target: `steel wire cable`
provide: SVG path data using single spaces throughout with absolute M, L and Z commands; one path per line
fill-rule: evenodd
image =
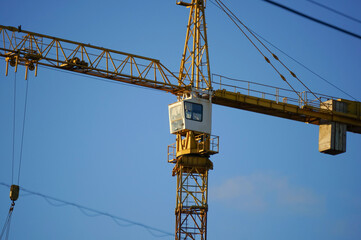
M 24 141 L 25 129 L 26 117 L 27 111 L 28 95 L 29 83 L 30 79 L 24 81 L 26 81 L 26 88 L 25 99 L 25 103 L 23 117 L 22 135 L 21 138 L 20 155 L 19 165 L 18 174 L 18 184 L 16 185 L 20 185 L 20 180 L 21 168 L 23 156 L 23 149 Z
M 335 13 L 339 15 L 347 18 L 356 22 L 361 23 L 361 20 L 358 19 L 341 12 L 333 8 L 329 7 L 325 5 L 312 0 L 304 0 L 309 2 L 311 3 L 319 6 L 330 11 Z
M 253 30 L 251 28 L 247 27 L 248 29 L 264 41 L 283 54 L 298 64 L 305 69 L 310 72 L 317 77 L 325 82 L 338 90 L 344 94 L 348 96 L 356 101 L 360 101 L 348 93 L 328 80 L 305 65 L 288 54 L 284 51 L 279 48 L 269 41 Z M 216 7 L 221 10 L 222 10 L 218 5 L 211 0 L 209 1 Z
M 80 52 L 78 51 L 74 52 L 74 49 L 72 48 L 61 46 L 63 50 L 65 50 L 71 53 L 71 54 L 68 55 L 69 59 L 72 55 L 75 56 Z M 98 57 L 100 56 L 100 53 L 98 54 L 90 52 L 85 53 L 89 56 Z M 112 58 L 114 62 L 124 62 L 126 58 L 122 59 L 116 58 Z M 106 50 L 109 51 L 109 52 L 118 55 L 125 55 L 130 53 L 123 53 L 121 54 L 112 52 L 111 48 Z M 50 49 L 46 55 L 56 56 L 56 54 L 51 52 L 50 53 Z M 144 67 L 145 67 L 149 66 L 144 64 L 139 63 L 136 63 L 136 65 Z M 48 43 L 41 43 L 45 46 L 47 47 L 51 44 L 47 42 Z M 18 37 L 14 37 L 14 39 L 23 40 L 23 38 Z M 0 43 L 8 43 L 10 42 L 6 41 L 1 40 Z M 104 50 L 96 49 L 96 51 L 102 51 Z M 52 49 L 57 47 L 55 46 L 51 46 Z M 127 65 L 131 64 L 132 63 L 126 62 Z M 106 59 L 103 57 L 99 60 L 104 59 Z M 66 53 L 65 56 L 63 55 L 61 56 L 65 57 L 66 57 Z M 86 47 L 91 48 L 91 47 L 86 46 Z M 141 58 L 139 58 L 142 60 L 145 60 Z M 97 46 L 92 46 L 95 47 L 99 47 Z M 78 43 L 81 44 L 83 43 Z M 139 57 L 134 57 L 137 58 Z
M 4 224 L 4 225 L 0 234 L 0 240 L 2 240 L 5 233 L 5 237 L 4 240 L 7 240 L 9 236 L 10 229 L 12 216 L 13 211 L 15 204 L 13 201 L 10 206 L 10 208 Z
M 12 134 L 13 132 L 12 141 L 13 139 L 12 154 L 12 165 L 11 182 L 13 185 L 14 179 L 14 173 L 15 155 L 15 143 L 16 125 L 16 88 L 17 90 L 16 81 L 16 71 L 15 73 L 14 78 L 14 82 L 13 99 L 13 129 Z
M 344 94 L 348 96 L 356 101 L 360 101 L 354 97 L 337 86 L 323 77 L 319 74 L 314 71 L 305 65 L 288 54 L 284 51 L 279 48 L 263 37 L 262 36 L 251 29 L 250 29 L 251 31 L 264 41 L 266 42 L 280 52 L 307 70 L 319 78 L 324 81 L 328 84 L 335 88 Z
M 43 68 L 49 70 L 56 71 L 77 76 L 84 78 L 88 78 L 92 79 L 109 83 L 121 85 L 130 87 L 144 89 L 146 90 L 158 92 L 159 90 L 139 85 L 130 85 L 130 84 L 112 80 L 110 79 L 104 79 L 100 77 L 98 77 L 87 75 L 81 74 L 83 73 L 71 72 L 63 69 L 57 68 L 53 68 L 48 66 L 40 65 L 39 64 L 39 68 Z
M 278 56 L 273 53 L 258 37 L 242 22 L 230 9 L 223 4 L 221 0 L 215 0 L 218 1 L 224 5 L 224 6 L 238 22 L 240 22 L 244 28 L 246 28 L 259 43 L 274 57 L 277 61 L 281 63 L 282 66 L 288 70 L 290 74 L 300 82 L 315 98 L 322 104 L 328 108 L 314 93 L 299 79 L 297 75 L 286 66 L 278 57 Z
M 13 137 L 12 156 L 12 167 L 11 178 L 12 178 L 11 182 L 13 185 L 14 181 L 14 177 L 15 159 L 15 153 L 16 125 L 16 112 L 17 84 L 16 73 L 15 71 L 14 79 L 13 106 L 13 128 L 12 135 L 13 133 L 12 139 Z M 23 122 L 21 139 L 20 152 L 20 157 L 18 171 L 17 185 L 19 185 L 20 179 L 21 169 L 23 154 L 24 137 L 27 107 L 28 91 L 28 81 L 30 80 L 26 80 L 26 85 L 25 104 L 23 118 Z
M 302 97 L 287 80 L 279 71 L 271 62 L 260 49 L 250 38 L 245 32 L 237 23 L 235 19 L 225 10 L 228 9 L 220 0 L 215 0 L 218 5 L 222 10 L 231 20 L 246 37 L 258 51 L 264 58 L 280 76 L 282 80 L 284 80 L 286 83 L 301 100 L 305 103 L 307 102 L 302 98 Z M 239 21 L 242 25 L 243 25 L 243 23 Z M 223 4 L 224 6 L 221 5 Z
M 157 238 L 160 238 L 169 236 L 173 236 L 173 234 L 169 232 L 138 222 L 121 217 L 105 212 L 91 208 L 67 201 L 63 200 L 53 197 L 37 192 L 33 191 L 20 187 L 20 190 L 29 194 L 30 195 L 34 195 L 43 198 L 46 202 L 55 207 L 70 206 L 77 208 L 80 212 L 86 216 L 90 217 L 103 216 L 108 217 L 114 221 L 118 225 L 122 227 L 135 226 L 141 227 L 141 228 L 145 229 L 148 233 Z M 11 186 L 0 181 L 0 185 L 7 187 Z M 128 224 L 123 225 L 117 221 L 120 221 Z M 61 204 L 56 204 L 53 202 L 58 202 Z M 90 212 L 94 214 L 86 213 Z
M 316 99 L 330 111 L 329 106 L 328 106 L 321 101 L 313 92 L 307 86 L 307 85 L 302 82 L 295 73 L 288 68 L 270 49 L 243 23 L 229 8 L 225 6 L 221 0 L 215 0 L 218 1 L 230 12 L 232 16 L 236 18 L 238 22 L 240 22 L 252 35 L 273 57 L 279 62 L 280 62 L 282 66 L 288 70 L 290 74 L 300 82 Z M 303 100 L 305 104 L 307 103 L 307 99 L 302 99 L 302 98 L 299 94 L 299 97 Z M 284 78 L 283 79 L 281 74 L 281 78 L 288 83 Z M 289 83 L 288 85 L 293 89 L 293 88 Z M 268 63 L 267 59 L 266 60 Z
M 320 75 L 311 70 L 278 48 L 260 36 L 251 29 L 244 24 L 226 5 L 225 7 L 224 3 L 220 0 L 216 0 L 217 4 L 216 4 L 211 1 L 212 3 L 227 14 L 227 16 L 231 18 L 235 18 L 248 32 L 250 32 L 253 37 L 281 64 L 284 68 L 288 70 L 291 75 L 296 79 L 319 101 L 321 105 L 323 105 L 330 111 L 332 110 L 324 103 L 321 100 L 306 84 L 304 84 L 302 80 L 298 78 L 298 76 L 292 71 L 268 48 L 259 38 L 261 38 L 272 46 L 274 47 L 303 67 L 329 84 L 350 97 L 357 101 L 357 99 L 352 96 L 341 89 L 320 76 Z M 298 93 L 299 92 L 294 91 L 304 103 L 308 102 L 302 98 Z M 283 75 L 280 74 L 281 78 L 294 90 L 294 88 L 284 79 Z M 232 16 L 231 16 L 225 12 L 225 8 L 228 10 Z M 261 53 L 264 57 L 269 64 L 269 59 L 265 57 L 265 55 Z M 235 20 L 231 19 L 237 26 L 239 29 L 240 27 L 235 22 Z M 220 5 L 223 4 L 224 8 Z M 274 69 L 275 67 L 271 64 Z M 249 36 L 247 38 L 250 40 Z M 251 43 L 255 46 L 253 42 Z M 242 32 L 245 34 L 243 30 Z M 260 51 L 258 47 L 257 49 Z M 276 69 L 275 70 L 279 73 Z
M 307 19 L 333 29 L 348 35 L 354 37 L 358 39 L 361 39 L 361 35 L 348 31 L 344 29 L 328 23 L 315 18 L 300 12 L 290 8 L 286 6 L 270 0 L 262 0 L 264 1 L 271 4 L 281 8 L 285 10 L 293 13 Z

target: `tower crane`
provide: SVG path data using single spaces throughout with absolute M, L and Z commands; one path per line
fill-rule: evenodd
M 43 66 L 111 80 L 158 90 L 170 93 L 177 97 L 177 102 L 168 105 L 169 113 L 170 133 L 176 135 L 176 142 L 168 146 L 168 162 L 174 164 L 173 175 L 177 177 L 175 217 L 176 215 L 175 239 L 207 239 L 208 185 L 208 172 L 213 169 L 213 164 L 209 157 L 219 152 L 219 137 L 212 135 L 211 128 L 212 106 L 214 104 L 268 115 L 311 124 L 319 126 L 319 150 L 324 153 L 333 155 L 342 153 L 346 151 L 346 132 L 361 133 L 361 102 L 342 99 L 336 99 L 323 95 L 316 96 L 319 101 L 307 98 L 306 94 L 295 99 L 291 99 L 278 94 L 279 89 L 268 86 L 277 93 L 268 95 L 263 92 L 261 97 L 249 88 L 242 89 L 224 84 L 222 76 L 217 76 L 219 81 L 212 80 L 210 68 L 205 11 L 206 0 L 190 0 L 186 1 L 176 1 L 177 5 L 190 9 L 185 42 L 179 73 L 175 74 L 164 65 L 159 60 L 42 34 L 26 31 L 20 28 L 0 25 L 0 37 L 2 41 L 0 48 L 0 57 L 5 58 L 6 64 L 6 76 L 11 66 L 17 71 L 19 65 L 25 66 L 25 80 L 31 71 L 37 76 L 39 66 Z M 19 188 L 15 186 L 11 189 L 12 201 L 17 199 Z

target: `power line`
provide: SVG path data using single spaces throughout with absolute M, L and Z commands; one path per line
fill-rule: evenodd
M 341 28 L 325 22 L 300 12 L 283 5 L 270 0 L 262 0 L 264 1 L 271 4 L 279 7 L 283 9 L 310 20 L 316 22 L 320 24 L 336 30 L 343 33 L 359 39 L 361 39 L 361 36 L 352 32 L 346 30 Z
M 361 20 L 355 18 L 339 11 L 322 4 L 312 0 L 305 0 L 307 1 L 314 4 L 326 9 L 337 14 L 347 18 L 356 22 L 361 23 Z
M 160 238 L 169 236 L 173 236 L 173 234 L 163 230 L 153 227 L 147 225 L 139 222 L 134 221 L 124 218 L 105 212 L 91 208 L 67 201 L 63 200 L 53 197 L 37 192 L 33 191 L 20 187 L 20 190 L 29 194 L 29 195 L 33 195 L 38 196 L 44 199 L 50 205 L 55 207 L 72 206 L 77 208 L 80 212 L 86 216 L 91 217 L 103 216 L 108 217 L 114 221 L 118 225 L 122 227 L 133 226 L 137 226 L 143 228 L 149 232 L 153 237 Z M 10 187 L 10 185 L 0 182 L 0 185 L 7 187 Z M 126 223 L 128 225 L 123 225 L 118 222 L 119 221 Z M 89 214 L 88 212 L 92 213 L 94 214 Z

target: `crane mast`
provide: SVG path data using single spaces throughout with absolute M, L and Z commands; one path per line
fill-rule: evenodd
M 159 90 L 174 94 L 178 101 L 168 106 L 169 112 L 170 132 L 176 135 L 176 142 L 168 146 L 168 162 L 174 164 L 172 175 L 177 177 L 175 217 L 175 240 L 189 239 L 200 240 L 207 240 L 208 184 L 209 170 L 214 169 L 210 156 L 219 152 L 219 137 L 211 134 L 212 118 L 212 103 L 233 108 L 240 109 L 320 126 L 320 151 L 329 154 L 338 154 L 346 151 L 346 131 L 361 134 L 361 103 L 342 99 L 327 98 L 322 102 L 308 101 L 307 97 L 302 99 L 293 99 L 280 96 L 276 87 L 276 95 L 252 90 L 248 82 L 248 88 L 241 88 L 225 84 L 221 76 L 218 83 L 211 80 L 205 12 L 206 0 L 188 0 L 175 2 L 179 5 L 189 8 L 189 16 L 186 37 L 178 76 L 166 68 L 159 60 L 59 38 L 26 31 L 14 27 L 0 26 L 0 57 L 4 58 L 6 63 L 5 75 L 8 74 L 9 66 L 14 67 L 16 72 L 19 64 L 25 66 L 25 80 L 28 76 L 28 71 L 34 71 L 37 77 L 38 66 L 59 69 Z
M 177 5 L 188 7 L 190 10 L 188 22 L 184 48 L 180 67 L 179 78 L 181 82 L 185 82 L 186 79 L 190 81 L 190 85 L 196 89 L 211 89 L 211 79 L 209 59 L 208 44 L 206 27 L 205 8 L 205 1 L 201 0 L 192 0 L 191 2 L 177 1 Z
M 170 132 L 176 135 L 176 143 L 168 147 L 168 156 L 172 156 L 168 161 L 175 164 L 172 175 L 177 177 L 177 189 L 175 215 L 176 217 L 175 236 L 175 240 L 192 239 L 207 240 L 207 234 L 208 190 L 208 176 L 209 170 L 213 169 L 213 164 L 209 157 L 214 154 L 218 153 L 218 137 L 211 136 L 211 116 L 212 110 L 210 89 L 212 89 L 210 76 L 210 69 L 206 26 L 205 17 L 205 1 L 201 0 L 192 0 L 187 2 L 181 1 L 177 1 L 177 5 L 186 6 L 190 10 L 185 43 L 181 63 L 179 75 L 179 82 L 188 82 L 192 92 L 186 92 L 183 96 L 179 97 L 177 102 L 169 106 L 170 122 Z M 206 98 L 202 98 L 205 94 Z

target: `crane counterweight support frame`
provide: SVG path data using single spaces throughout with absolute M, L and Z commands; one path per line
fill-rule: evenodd
M 264 114 L 288 119 L 307 123 L 317 125 L 325 124 L 325 121 L 342 123 L 347 125 L 347 131 L 361 134 L 361 106 L 360 102 L 356 102 L 341 99 L 338 101 L 347 102 L 349 111 L 346 113 L 336 111 L 332 111 L 318 107 L 310 106 L 305 106 L 301 107 L 296 105 L 267 99 L 258 97 L 251 96 L 244 94 L 232 92 L 224 90 L 215 90 L 212 99 L 212 103 L 220 105 Z
M 8 72 L 9 65 L 17 71 L 18 65 L 25 65 L 27 70 L 34 70 L 36 76 L 39 65 L 47 67 L 60 69 L 111 80 L 160 90 L 171 93 L 179 97 L 194 90 L 188 78 L 180 79 L 176 76 L 158 60 L 91 45 L 22 30 L 14 27 L 0 26 L 0 56 L 6 60 L 6 67 L 5 76 Z M 223 89 L 213 90 L 207 89 L 212 98 L 212 103 L 224 106 L 251 111 L 313 124 L 320 125 L 321 120 L 346 124 L 348 132 L 361 133 L 361 102 L 344 100 L 348 105 L 348 113 L 342 113 L 323 109 L 319 106 L 305 106 L 301 108 L 297 105 L 270 100 Z
M 312 100 L 308 101 L 307 92 L 298 92 L 290 86 L 300 99 L 283 96 L 279 103 L 279 88 L 258 84 L 264 88 L 270 87 L 276 89 L 276 95 L 250 89 L 250 81 L 247 88 L 225 84 L 221 75 L 217 85 L 218 90 L 213 88 L 210 68 L 205 11 L 206 0 L 190 0 L 180 1 L 176 0 L 177 4 L 190 9 L 185 43 L 178 77 L 162 64 L 159 60 L 50 36 L 22 30 L 18 28 L 0 25 L 0 58 L 5 59 L 6 69 L 4 75 L 8 76 L 9 66 L 14 67 L 15 73 L 20 65 L 25 66 L 25 80 L 28 76 L 28 71 L 35 71 L 36 77 L 39 66 L 73 72 L 138 86 L 155 89 L 174 94 L 179 102 L 170 105 L 170 127 L 171 133 L 176 135 L 176 143 L 168 146 L 168 162 L 175 164 L 172 174 L 177 177 L 176 214 L 175 240 L 207 240 L 208 184 L 209 170 L 214 169 L 210 156 L 219 152 L 219 137 L 211 135 L 212 104 L 220 105 L 317 125 L 320 125 L 320 148 L 324 153 L 336 154 L 344 152 L 346 148 L 346 131 L 357 133 L 361 134 L 361 103 L 342 99 L 327 98 L 325 102 L 311 92 L 317 101 Z M 19 192 L 14 188 L 9 197 L 15 202 Z M 265 95 L 275 97 L 276 100 L 267 99 Z M 343 106 L 341 111 L 336 107 L 339 103 Z M 248 94 L 241 94 L 238 90 L 243 92 L 247 90 Z

